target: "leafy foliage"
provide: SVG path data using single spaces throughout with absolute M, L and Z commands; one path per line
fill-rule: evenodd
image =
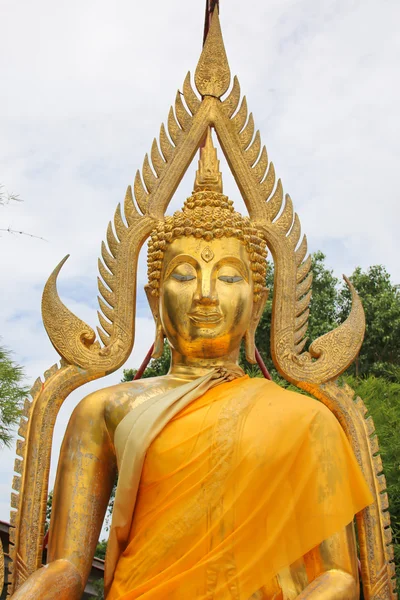
M 0 346 L 0 445 L 4 445 L 10 447 L 13 437 L 13 428 L 18 422 L 21 412 L 21 405 L 27 393 L 27 389 L 22 384 L 24 375 L 22 368 L 13 362 L 8 351 Z
M 390 276 L 382 265 L 374 265 L 364 272 L 358 267 L 350 278 L 361 298 L 366 316 L 366 333 L 364 342 L 360 352 L 357 366 L 359 376 L 371 374 L 386 376 L 391 370 L 392 365 L 400 366 L 400 291 L 399 286 L 392 284 Z M 348 315 L 350 308 L 350 295 L 347 288 L 343 288 L 340 293 L 339 302 L 339 319 L 343 319 Z
M 353 376 L 346 376 L 345 380 L 364 401 L 374 421 L 379 441 L 388 493 L 396 564 L 400 566 L 400 435 L 400 379 L 395 382 L 379 377 L 372 376 L 365 378 L 357 378 Z
M 96 547 L 95 554 L 96 557 L 105 560 L 106 551 L 107 547 L 107 540 L 103 539 L 104 540 L 99 541 Z
M 103 578 L 92 582 L 92 586 L 95 590 L 97 595 L 93 597 L 92 596 L 93 600 L 104 600 L 105 596 L 104 595 L 104 582 Z

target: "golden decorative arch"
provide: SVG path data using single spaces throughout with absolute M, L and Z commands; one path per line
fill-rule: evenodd
M 275 264 L 274 296 L 271 329 L 271 353 L 275 366 L 284 378 L 312 394 L 328 406 L 339 420 L 350 442 L 376 501 L 357 516 L 365 599 L 394 599 L 394 568 L 386 487 L 372 417 L 365 419 L 366 408 L 349 387 L 339 387 L 335 380 L 357 356 L 363 340 L 365 321 L 361 303 L 349 280 L 353 303 L 350 315 L 342 325 L 313 342 L 308 351 L 304 351 L 312 285 L 311 263 L 305 235 L 301 238 L 300 222 L 289 195 L 284 196 L 281 181 L 276 179 L 274 167 L 261 143 L 260 131 L 255 131 L 253 115 L 248 113 L 246 98 L 242 98 L 238 78 L 232 79 L 223 43 L 218 14 L 215 9 L 208 36 L 195 72 L 194 87 L 189 73 L 169 112 L 167 126 L 161 125 L 159 138 L 152 143 L 150 155 L 146 154 L 141 172 L 137 171 L 132 189 L 128 187 L 123 205 L 118 206 L 101 248 L 99 263 L 99 315 L 98 340 L 93 329 L 73 314 L 60 300 L 56 287 L 57 277 L 68 256 L 55 269 L 45 286 L 42 303 L 43 321 L 51 342 L 61 357 L 60 366 L 55 365 L 45 373 L 45 381 L 37 380 L 31 391 L 32 401 L 26 401 L 19 436 L 11 505 L 13 579 L 8 592 L 14 592 L 41 564 L 52 437 L 56 417 L 61 405 L 70 392 L 89 381 L 113 372 L 127 361 L 134 344 L 137 264 L 140 248 L 165 212 L 172 197 L 210 127 L 214 129 L 252 220 L 263 230 Z

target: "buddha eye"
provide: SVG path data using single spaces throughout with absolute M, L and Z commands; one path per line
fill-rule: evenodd
M 184 275 L 177 273 L 173 273 L 172 276 L 175 279 L 182 282 L 189 281 L 195 279 L 195 275 L 191 274 Z
M 218 279 L 226 283 L 235 283 L 239 281 L 241 281 L 244 279 L 240 276 L 219 276 Z

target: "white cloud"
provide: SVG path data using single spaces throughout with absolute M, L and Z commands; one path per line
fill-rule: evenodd
M 40 295 L 47 277 L 64 254 L 72 253 L 60 276 L 60 290 L 65 303 L 90 325 L 95 326 L 96 261 L 107 224 L 164 120 L 188 69 L 194 71 L 201 47 L 204 2 L 147 2 L 76 0 L 63 4 L 42 0 L 21 4 L 6 0 L 1 3 L 0 63 L 2 91 L 0 98 L 0 181 L 25 201 L 0 210 L 0 227 L 9 225 L 46 238 L 45 242 L 21 236 L 1 235 L 1 291 L 0 310 L 2 342 L 14 351 L 16 359 L 24 365 L 31 382 L 58 359 L 40 322 Z M 373 0 L 330 0 L 319 4 L 312 0 L 258 0 L 250 4 L 234 0 L 221 4 L 221 20 L 232 72 L 237 74 L 276 170 L 293 199 L 312 250 L 322 249 L 328 253 L 328 264 L 338 273 L 351 273 L 355 265 L 385 264 L 396 282 L 400 282 L 397 186 L 397 164 L 399 156 L 398 70 L 399 42 L 397 27 L 400 11 L 398 0 L 384 0 L 377 9 Z M 152 340 L 153 328 L 143 295 L 140 291 L 135 352 L 127 366 L 138 366 Z M 0 518 L 7 519 L 13 462 L 12 453 L 4 450 L 0 478 Z M 58 450 L 71 409 L 87 390 L 78 390 L 62 408 L 56 429 L 51 478 L 53 482 Z M 194 166 L 172 203 L 176 209 L 190 191 Z M 238 193 L 231 176 L 224 175 L 226 192 L 236 198 Z M 140 258 L 139 287 L 146 283 L 145 259 Z M 109 384 L 103 379 L 90 385 L 91 389 Z M 121 373 L 109 377 L 111 382 L 119 381 Z

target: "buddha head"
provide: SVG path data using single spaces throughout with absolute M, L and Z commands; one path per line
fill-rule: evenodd
M 265 287 L 266 265 L 266 244 L 262 235 L 248 218 L 235 212 L 232 201 L 222 193 L 221 175 L 215 149 L 212 144 L 211 133 L 209 129 L 202 149 L 193 193 L 185 202 L 182 210 L 166 217 L 153 232 L 149 241 L 148 260 L 148 272 L 149 282 L 146 291 L 156 324 L 156 341 L 153 356 L 157 357 L 162 353 L 164 336 L 168 339 L 172 349 L 183 356 L 195 359 L 216 359 L 228 357 L 233 361 L 237 359 L 241 341 L 244 337 L 247 361 L 255 362 L 254 334 L 265 304 L 267 293 Z

